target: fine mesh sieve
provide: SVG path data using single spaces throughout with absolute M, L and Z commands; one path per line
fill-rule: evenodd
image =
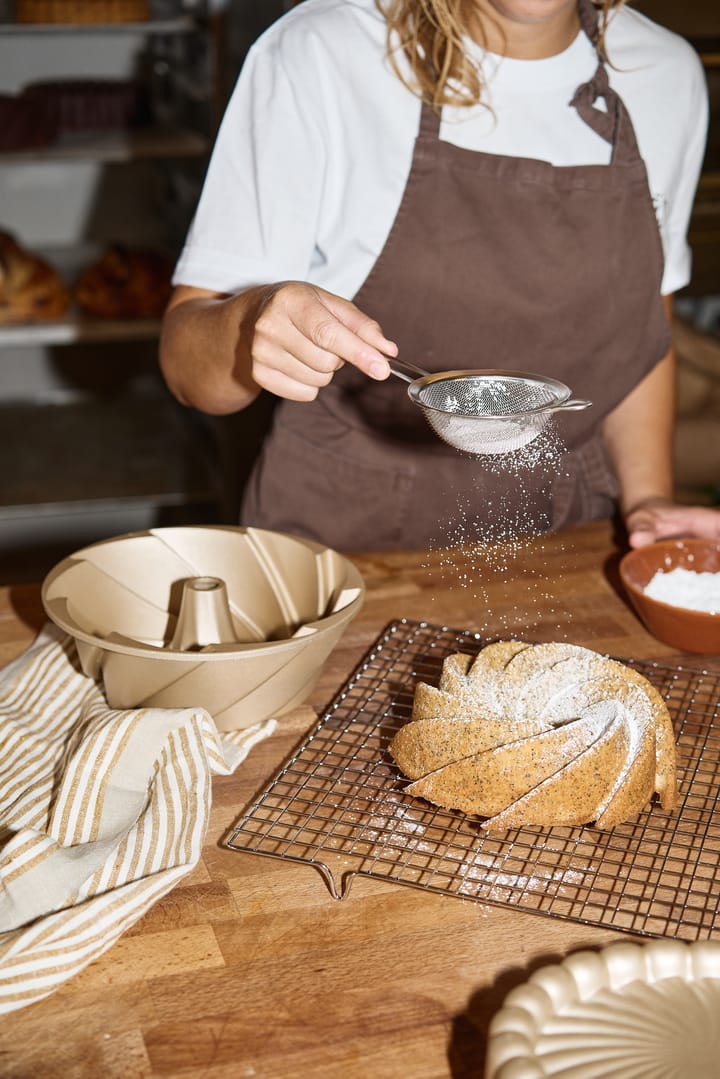
M 458 370 L 431 374 L 404 361 L 393 359 L 390 363 L 392 373 L 407 382 L 409 398 L 421 408 L 428 422 L 439 437 L 458 450 L 472 454 L 499 454 L 511 452 L 527 445 L 540 433 L 555 412 L 581 410 L 591 406 L 591 401 L 570 399 L 570 389 L 563 383 L 551 378 L 524 372 L 493 370 Z

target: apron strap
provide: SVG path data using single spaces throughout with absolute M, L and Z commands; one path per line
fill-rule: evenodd
M 578 15 L 581 27 L 593 45 L 598 55 L 598 67 L 591 81 L 579 86 L 570 102 L 584 122 L 612 146 L 611 164 L 629 164 L 639 160 L 640 154 L 634 130 L 630 117 L 622 100 L 610 86 L 606 68 L 607 55 L 599 39 L 599 12 L 592 0 L 577 0 Z M 605 100 L 605 110 L 594 108 L 594 102 L 601 97 Z
M 435 140 L 439 137 L 441 118 L 440 113 L 435 110 L 432 106 L 423 101 L 421 107 L 421 112 L 419 130 L 419 135 Z
M 601 58 L 592 80 L 578 87 L 570 103 L 577 111 L 583 121 L 612 146 L 611 164 L 626 165 L 636 162 L 640 158 L 640 154 L 633 125 L 623 101 L 610 86 L 606 69 Z M 594 102 L 601 97 L 605 102 L 605 110 L 596 108 Z
M 592 0 L 578 0 L 577 5 L 577 10 L 581 28 L 594 46 L 599 57 L 604 62 L 607 58 L 600 44 L 599 39 L 599 23 L 598 10 L 595 6 Z

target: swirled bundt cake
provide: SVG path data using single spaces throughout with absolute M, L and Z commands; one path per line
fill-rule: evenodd
M 475 658 L 459 652 L 445 659 L 438 688 L 422 682 L 416 687 L 411 720 L 392 738 L 391 754 L 405 776 L 412 780 L 406 791 L 440 806 L 486 817 L 482 827 L 492 832 L 529 824 L 544 826 L 594 823 L 604 830 L 637 816 L 657 792 L 663 809 L 672 810 L 676 799 L 676 748 L 671 720 L 663 699 L 648 680 L 632 668 L 586 648 L 565 643 L 529 644 L 518 641 L 501 641 L 485 646 Z

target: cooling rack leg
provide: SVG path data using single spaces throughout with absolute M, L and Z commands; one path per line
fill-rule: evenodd
M 338 892 L 332 872 L 326 864 L 318 861 L 312 861 L 311 864 L 315 866 L 320 872 L 326 883 L 333 899 L 340 900 L 344 898 L 347 893 L 344 887 Z
M 347 872 L 342 875 L 340 879 L 340 890 L 338 890 L 334 877 L 330 869 L 325 863 L 314 861 L 312 863 L 321 873 L 324 878 L 333 899 L 340 901 L 347 898 L 349 894 L 352 882 L 355 876 L 355 872 Z
M 306 866 L 310 864 L 319 871 L 325 881 L 332 898 L 339 901 L 347 897 L 352 879 L 355 874 L 351 872 L 343 874 L 341 878 L 341 885 L 339 891 L 330 867 L 322 861 L 301 857 L 283 853 L 269 856 L 278 858 L 283 861 L 289 861 Z

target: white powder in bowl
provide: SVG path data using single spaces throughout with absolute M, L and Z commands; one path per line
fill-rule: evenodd
M 667 572 L 657 571 L 643 591 L 652 598 L 674 606 L 716 614 L 720 612 L 720 572 L 699 572 L 677 567 Z

